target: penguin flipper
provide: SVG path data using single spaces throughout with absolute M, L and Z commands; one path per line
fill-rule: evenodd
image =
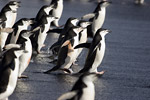
M 54 43 L 50 48 L 50 50 L 55 48 L 61 46 L 61 41 L 58 41 Z
M 90 19 L 94 17 L 95 17 L 95 13 L 91 13 L 87 14 L 81 17 L 81 19 Z
M 91 44 L 92 43 L 84 43 L 80 44 L 74 47 L 74 49 L 82 48 L 85 47 L 86 48 L 90 48 Z
M 77 96 L 77 91 L 70 91 L 72 92 L 68 92 L 60 96 L 57 100 L 67 100 L 73 98 L 76 94 Z
M 0 28 L 0 32 L 5 32 L 9 33 L 13 32 L 14 29 L 12 28 L 2 28 L 1 30 Z
M 50 30 L 46 33 L 56 33 L 60 34 L 61 33 L 63 29 L 53 29 L 51 30 Z

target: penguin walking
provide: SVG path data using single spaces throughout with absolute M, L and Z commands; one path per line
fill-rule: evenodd
M 17 8 L 19 7 L 19 3 L 15 1 L 10 1 L 7 5 L 3 7 L 0 13 L 0 16 L 3 21 L 4 21 L 1 27 L 2 28 L 12 28 L 12 27 L 14 24 L 16 19 L 17 13 Z M 4 47 L 8 34 L 7 32 L 1 32 L 1 46 L 0 44 L 1 48 L 0 46 L 1 52 L 3 47 Z
M 97 74 L 93 73 L 86 73 L 82 75 L 81 75 L 74 85 L 72 89 L 70 89 L 72 90 L 60 96 L 57 100 L 95 100 L 95 86 L 93 82 L 94 82 L 94 81 L 98 76 Z
M 57 26 L 55 27 L 59 27 L 58 21 L 59 21 L 62 15 L 63 9 L 63 0 L 52 0 L 50 5 L 54 5 L 54 7 L 50 12 L 49 14 L 53 16 L 58 18 L 59 19 L 55 19 L 52 23 L 52 25 Z
M 91 22 L 82 20 L 80 20 L 78 24 L 78 26 L 79 26 L 83 28 L 84 28 L 79 34 L 79 39 L 78 37 L 79 41 L 79 45 L 80 44 L 87 42 L 88 35 L 87 32 L 88 31 L 87 28 L 90 24 L 91 26 Z M 79 56 L 83 49 L 84 48 L 79 48 L 77 53 L 76 56 L 78 57 Z
M 19 38 L 17 42 L 17 44 L 20 44 L 24 46 L 24 50 L 28 52 L 22 54 L 19 58 L 19 62 L 20 60 L 19 65 L 19 70 L 18 77 L 21 78 L 27 78 L 27 76 L 21 74 L 26 70 L 26 69 L 28 66 L 30 62 L 32 54 L 32 45 L 30 40 L 29 37 L 33 34 L 32 31 L 26 30 L 22 30 L 24 31 L 21 31 Z
M 21 3 L 17 1 L 11 1 L 5 5 L 2 9 L 0 15 L 3 14 L 4 14 L 4 16 L 6 20 L 5 27 L 10 27 L 11 29 L 14 24 L 16 20 L 17 14 L 17 9 L 21 6 L 19 4 Z M 9 11 L 9 13 L 6 12 Z
M 73 72 L 71 68 L 72 64 L 76 61 L 76 55 L 78 51 L 77 49 L 74 49 L 75 46 L 79 44 L 79 42 L 78 38 L 79 32 L 80 32 L 84 29 L 81 27 L 79 27 L 75 26 L 71 28 L 68 32 L 67 36 L 65 38 L 66 41 L 63 43 L 60 49 L 58 56 L 58 58 L 56 66 L 55 66 L 51 69 L 43 73 L 49 73 L 53 71 L 60 70 L 64 70 L 65 73 L 69 73 L 67 72 L 71 73 Z M 68 70 L 70 71 L 67 71 Z
M 4 22 L 1 24 L 1 29 L 4 29 L 4 28 L 11 28 L 11 27 L 9 27 L 10 25 L 7 25 L 8 22 L 8 20 L 7 20 L 6 15 L 7 17 L 10 17 L 11 14 L 10 14 L 12 11 L 9 9 L 8 10 L 6 9 L 5 10 L 7 10 L 7 11 L 5 11 L 4 13 L 3 12 L 0 13 L 0 16 L 3 16 L 2 18 L 3 18 Z M 6 42 L 9 33 L 6 32 L 4 31 L 4 32 L 1 32 L 0 36 L 1 35 L 0 49 L 2 51 L 2 49 L 5 46 L 5 42 Z M 1 13 L 3 13 L 3 15 L 1 15 Z M 7 27 L 7 26 L 9 26 Z M 3 11 L 4 11 L 4 10 Z M 7 26 L 6 25 L 7 25 Z
M 14 31 L 10 34 L 9 34 L 6 42 L 5 45 L 8 44 L 16 44 L 17 41 L 20 33 L 22 30 L 27 30 L 29 26 L 30 25 L 34 23 L 34 20 L 33 19 L 23 18 L 21 19 L 15 23 L 13 27 L 14 29 Z
M 50 50 L 54 53 L 52 54 L 57 55 L 62 44 L 64 43 L 65 39 L 64 38 L 66 34 L 72 27 L 77 26 L 77 24 L 79 20 L 77 18 L 71 17 L 69 18 L 67 19 L 69 20 L 67 20 L 63 29 L 57 29 L 49 30 L 49 32 L 55 32 L 60 33 L 58 40 L 50 47 Z
M 88 33 L 91 34 L 90 36 L 93 35 L 92 36 L 93 38 L 95 34 L 98 29 L 101 28 L 105 20 L 106 11 L 106 7 L 112 2 L 105 1 L 101 1 L 97 6 L 93 13 L 88 14 L 82 17 L 82 19 L 90 19 L 88 20 L 92 22 L 92 25 L 90 26 L 89 27 L 91 31 L 91 32 Z M 90 33 L 92 32 L 92 34 Z
M 1 63 L 0 68 L 0 100 L 8 100 L 8 98 L 13 92 L 16 86 L 18 77 L 19 65 L 19 57 L 24 53 L 22 52 L 26 52 L 24 50 L 17 48 L 12 48 L 8 50 L 4 53 Z
M 33 30 L 37 28 L 40 28 L 31 36 L 30 40 L 31 38 L 32 45 L 34 50 L 38 53 L 40 53 L 41 48 L 45 45 L 44 44 L 47 34 L 48 31 L 50 26 L 51 26 L 51 22 L 56 19 L 55 17 L 48 15 L 44 16 L 43 16 L 37 24 L 35 28 Z
M 94 72 L 98 74 L 103 74 L 104 72 L 105 71 L 99 72 L 98 73 L 97 69 L 101 63 L 103 59 L 105 51 L 105 35 L 109 33 L 110 31 L 106 29 L 98 29 L 93 39 L 92 43 L 86 43 L 80 44 L 74 48 L 76 49 L 81 47 L 85 47 L 90 49 L 89 50 L 85 63 L 84 68 L 79 71 L 79 73 L 89 72 L 91 72 L 89 73 Z

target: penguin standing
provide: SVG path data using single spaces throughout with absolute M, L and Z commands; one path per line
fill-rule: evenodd
M 19 65 L 19 72 L 18 77 L 21 78 L 27 78 L 27 76 L 23 75 L 22 74 L 28 66 L 30 62 L 32 54 L 32 45 L 30 40 L 29 37 L 33 34 L 32 31 L 25 30 L 21 31 L 19 38 L 17 42 L 17 44 L 21 44 L 24 45 L 25 52 L 26 50 L 27 52 L 22 54 L 19 58 L 19 62 L 20 60 Z
M 0 14 L 4 14 L 4 15 L 6 19 L 5 27 L 10 27 L 11 28 L 14 24 L 16 20 L 17 14 L 17 10 L 19 7 L 20 2 L 15 1 L 11 1 L 3 7 Z M 6 14 L 7 11 L 12 11 L 10 12 Z
M 96 78 L 98 77 L 97 74 L 93 73 L 86 73 L 82 75 L 81 75 L 74 85 L 71 91 L 64 94 L 60 96 L 57 100 L 95 100 L 95 87 L 94 83 L 93 83 Z
M 79 32 L 80 32 L 84 29 L 81 27 L 74 26 L 76 27 L 72 27 L 68 32 L 68 33 L 65 38 L 66 41 L 63 43 L 58 54 L 58 56 L 57 65 L 55 66 L 51 69 L 45 72 L 45 73 L 49 73 L 53 71 L 60 70 L 58 69 L 63 70 L 65 71 L 63 72 L 68 72 L 67 70 L 71 71 L 68 73 L 72 73 L 72 69 L 71 68 L 72 64 L 76 61 L 76 55 L 78 51 L 77 49 L 74 49 L 75 46 L 79 44 L 78 38 Z
M 25 51 L 18 48 L 12 48 L 8 50 L 4 53 L 1 63 L 0 68 L 0 100 L 8 100 L 8 98 L 13 92 L 16 86 L 18 77 L 19 65 L 19 58 Z
M 5 46 L 5 42 L 6 42 L 9 33 L 6 32 L 4 31 L 4 32 L 1 32 L 0 36 L 1 35 L 1 42 L 0 42 L 1 44 L 0 44 L 0 49 L 2 51 L 2 49 Z M 10 9 L 4 9 L 7 10 L 6 12 L 3 13 L 4 15 L 2 15 L 3 16 L 3 18 L 6 18 L 5 21 L 2 23 L 2 25 L 1 25 L 1 29 L 4 29 L 4 28 L 11 28 L 11 27 L 6 27 L 6 25 L 8 21 L 6 17 L 4 17 L 6 15 L 7 17 L 10 17 L 10 13 L 13 12 Z M 2 12 L 0 13 L 1 14 Z M 4 11 L 4 10 L 3 10 Z M 1 15 L 0 16 L 1 16 Z
M 55 29 L 48 31 L 51 32 L 56 32 L 60 33 L 59 37 L 57 41 L 58 42 L 56 42 L 50 47 L 50 51 L 51 49 L 53 53 L 55 55 L 57 55 L 60 48 L 63 43 L 64 43 L 65 39 L 64 38 L 66 34 L 73 26 L 77 26 L 77 22 L 80 21 L 76 18 L 70 17 L 65 24 L 64 28 L 62 29 Z
M 37 24 L 35 28 L 40 28 L 36 31 L 38 32 L 34 32 L 36 33 L 32 35 L 30 39 L 31 39 L 32 45 L 34 50 L 38 52 L 36 53 L 40 53 L 41 48 L 45 45 L 44 44 L 47 34 L 48 31 L 50 26 L 51 26 L 51 22 L 56 19 L 56 18 L 52 16 L 46 15 L 47 16 L 43 16 Z
M 54 7 L 50 12 L 49 14 L 53 16 L 58 18 L 59 19 L 55 19 L 52 23 L 52 25 L 57 26 L 55 27 L 59 27 L 59 26 L 58 22 L 61 17 L 63 10 L 63 0 L 52 0 L 50 5 L 54 5 Z
M 105 20 L 106 11 L 106 7 L 112 2 L 105 1 L 101 1 L 97 6 L 93 13 L 88 14 L 82 17 L 82 19 L 84 19 L 91 18 L 88 20 L 92 22 L 92 25 L 90 26 L 89 27 L 92 32 L 92 36 L 93 38 L 95 34 L 98 29 L 101 28 Z M 91 32 L 88 33 L 91 34 Z
M 10 1 L 7 5 L 3 7 L 0 13 L 0 16 L 4 21 L 1 27 L 2 28 L 12 28 L 12 27 L 14 24 L 16 19 L 17 13 L 17 9 L 19 6 L 19 2 L 14 1 Z M 1 48 L 0 46 L 1 52 L 3 47 L 4 47 L 8 34 L 7 32 L 1 32 L 1 46 L 0 44 Z
M 10 44 L 8 43 L 15 44 L 16 44 L 17 41 L 20 33 L 22 30 L 27 30 L 29 25 L 33 24 L 34 23 L 33 19 L 23 18 L 21 19 L 15 23 L 13 27 L 14 29 L 14 31 L 10 34 L 9 35 L 5 44 Z
M 87 32 L 87 28 L 90 24 L 91 26 L 91 22 L 86 21 L 82 20 L 80 20 L 78 24 L 78 26 L 85 28 L 79 33 L 79 39 L 78 37 L 79 41 L 79 45 L 80 44 L 87 42 L 87 38 L 88 36 Z M 83 48 L 79 48 L 77 53 L 76 56 L 78 57 L 81 52 L 82 52 Z
M 78 72 L 80 73 L 89 72 L 91 72 L 89 73 L 94 72 L 98 74 L 103 74 L 104 72 L 105 71 L 99 72 L 98 73 L 97 69 L 101 63 L 103 59 L 105 51 L 105 35 L 110 32 L 109 30 L 105 29 L 98 29 L 93 39 L 92 43 L 86 43 L 80 44 L 74 48 L 78 48 L 83 47 L 89 48 L 89 51 L 86 59 L 85 64 L 83 69 Z

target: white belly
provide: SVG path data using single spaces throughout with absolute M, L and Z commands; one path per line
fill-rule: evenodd
M 100 50 L 99 51 L 99 47 L 96 52 L 96 56 L 93 64 L 92 65 L 92 69 L 91 67 L 90 72 L 97 72 L 97 69 L 101 63 L 103 59 L 105 51 L 105 43 L 102 43 Z
M 8 85 L 6 91 L 4 93 L 0 94 L 0 99 L 4 99 L 9 97 L 13 92 L 16 86 L 18 77 L 19 63 L 19 61 L 17 60 L 14 61 L 16 62 L 15 69 L 10 71 L 12 72 L 10 73 Z
M 98 18 L 93 20 L 92 26 L 92 30 L 95 35 L 95 32 L 100 28 L 101 28 L 105 20 L 105 9 L 101 9 L 103 10 L 99 12 L 99 14 Z
M 21 77 L 22 74 L 28 66 L 29 65 L 32 53 L 32 46 L 30 41 L 29 39 L 26 43 L 26 45 L 25 50 L 28 51 L 28 52 L 21 55 L 19 59 L 20 60 L 19 67 L 19 72 L 18 76 Z
M 93 83 L 91 82 L 89 82 L 88 85 L 88 87 L 83 89 L 83 95 L 82 95 L 80 100 L 95 100 L 95 88 Z
M 1 45 L 0 43 L 1 47 L 1 51 L 2 49 L 5 45 L 5 43 L 7 39 L 9 33 L 5 32 L 1 32 L 1 43 L 0 41 Z

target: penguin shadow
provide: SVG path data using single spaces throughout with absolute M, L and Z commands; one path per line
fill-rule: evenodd
M 49 54 L 47 52 L 43 51 L 42 50 L 40 54 L 38 54 L 34 52 L 32 53 L 31 62 L 39 63 L 43 64 L 41 63 L 45 64 L 48 64 L 49 63 L 51 59 Z

